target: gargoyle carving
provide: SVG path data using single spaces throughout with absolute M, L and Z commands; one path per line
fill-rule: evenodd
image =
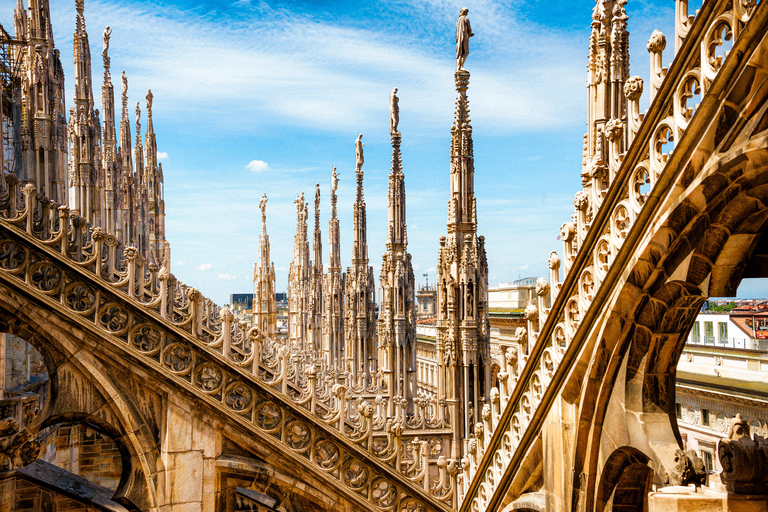
M 11 417 L 0 420 L 0 471 L 5 471 L 17 469 L 30 463 L 38 457 L 41 448 L 39 443 L 35 440 L 30 438 L 33 436 L 28 432 L 26 428 L 20 430 L 18 420 Z
M 768 440 L 758 435 L 750 439 L 750 426 L 738 413 L 731 421 L 728 439 L 723 439 L 719 442 L 718 454 L 723 470 L 720 476 L 723 483 L 729 492 L 741 494 L 768 494 Z

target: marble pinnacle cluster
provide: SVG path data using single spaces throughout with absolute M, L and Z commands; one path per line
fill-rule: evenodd
M 71 215 L 80 216 L 88 223 L 114 235 L 121 246 L 135 246 L 143 258 L 159 266 L 168 262 L 169 247 L 165 239 L 165 214 L 162 165 L 158 163 L 157 146 L 152 120 L 152 92 L 146 95 L 147 130 L 142 144 L 137 110 L 135 152 L 132 148 L 127 102 L 127 79 L 123 72 L 122 111 L 119 141 L 116 133 L 114 95 L 108 53 L 111 30 L 108 26 L 103 33 L 102 125 L 93 90 L 91 54 L 86 26 L 84 0 L 76 0 L 75 32 L 73 36 L 74 96 L 68 121 L 65 116 L 64 79 L 59 51 L 55 49 L 50 19 L 48 0 L 31 0 L 27 9 L 23 0 L 17 0 L 14 18 L 15 39 L 28 43 L 12 47 L 21 65 L 22 83 L 18 132 L 21 139 L 20 158 L 4 163 L 4 171 L 12 173 L 24 182 L 36 184 L 38 191 L 56 203 L 69 205 Z

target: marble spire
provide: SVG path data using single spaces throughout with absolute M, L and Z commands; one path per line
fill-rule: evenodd
M 383 255 L 380 276 L 380 302 L 378 324 L 379 364 L 392 398 L 398 396 L 407 399 L 409 409 L 413 409 L 413 399 L 417 392 L 416 369 L 414 279 L 411 256 L 407 251 L 406 219 L 405 210 L 405 189 L 400 150 L 401 134 L 397 129 L 399 118 L 398 100 L 395 87 L 390 98 L 390 135 L 392 143 L 392 164 L 389 176 L 388 221 L 386 244 L 386 251 Z
M 266 208 L 268 199 L 265 193 L 258 204 L 261 211 L 261 234 L 259 240 L 259 254 L 258 261 L 255 265 L 253 280 L 254 285 L 253 304 L 253 325 L 259 329 L 264 336 L 275 339 L 276 333 L 276 300 L 274 288 L 275 282 L 275 270 L 270 258 L 270 246 L 266 223 Z
M 477 237 L 476 201 L 474 194 L 474 166 L 472 130 L 467 92 L 471 75 L 463 66 L 467 53 L 457 54 L 457 69 L 455 79 L 457 94 L 454 121 L 451 128 L 450 163 L 450 197 L 448 203 L 447 235 L 440 238 L 437 270 L 438 306 L 437 328 L 438 376 L 438 398 L 445 398 L 450 416 L 450 424 L 454 426 L 451 457 L 459 457 L 467 448 L 458 444 L 462 439 L 466 445 L 474 424 L 478 422 L 481 405 L 490 401 L 490 354 L 487 304 L 488 274 L 483 236 Z M 463 26 L 471 33 L 468 20 L 460 18 L 457 30 Z M 461 16 L 467 18 L 463 8 Z
M 373 267 L 368 267 L 367 231 L 366 208 L 363 189 L 363 152 L 362 133 L 355 140 L 356 166 L 356 196 L 353 208 L 353 245 L 352 266 L 347 269 L 346 292 L 345 355 L 352 378 L 358 381 L 362 378 L 369 383 L 375 368 L 375 288 L 373 276 Z
M 329 260 L 328 273 L 324 275 L 323 328 L 323 356 L 328 367 L 338 372 L 343 371 L 344 367 L 344 310 L 345 276 L 342 272 L 340 258 L 340 239 L 339 220 L 337 214 L 337 200 L 338 174 L 334 166 L 331 176 L 331 216 L 329 222 Z

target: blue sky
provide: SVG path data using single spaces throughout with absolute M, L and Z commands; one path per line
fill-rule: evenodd
M 474 34 L 466 67 L 472 73 L 469 95 L 474 137 L 479 233 L 486 236 L 491 286 L 521 277 L 549 275 L 545 262 L 551 250 L 562 251 L 558 227 L 571 216 L 574 193 L 580 189 L 581 142 L 586 120 L 586 54 L 593 1 L 473 1 L 462 4 L 437 0 L 395 0 L 384 2 L 319 1 L 144 1 L 86 0 L 85 16 L 92 49 L 95 95 L 101 98 L 101 35 L 106 24 L 112 27 L 110 50 L 114 88 L 119 92 L 119 71 L 127 71 L 132 129 L 133 107 L 151 87 L 154 95 L 153 119 L 164 170 L 167 232 L 172 248 L 172 273 L 219 303 L 227 303 L 230 293 L 251 291 L 260 230 L 259 197 L 268 194 L 267 219 L 278 290 L 285 290 L 295 231 L 295 196 L 302 192 L 312 199 L 316 182 L 320 183 L 324 261 L 327 265 L 330 174 L 334 165 L 340 173 L 339 202 L 343 267 L 349 265 L 354 193 L 354 138 L 362 132 L 365 145 L 365 196 L 368 209 L 369 259 L 378 274 L 386 229 L 386 195 L 391 156 L 389 136 L 388 97 L 393 85 L 399 88 L 403 162 L 406 179 L 409 246 L 419 283 L 428 271 L 433 282 L 439 235 L 444 234 L 448 193 L 450 128 L 454 110 L 455 22 L 460 7 L 467 5 Z M 628 7 L 632 73 L 647 79 L 650 59 L 644 45 L 655 27 L 671 36 L 675 3 L 630 1 Z M 72 43 L 75 15 L 74 1 L 51 0 L 54 36 L 65 67 L 68 107 L 73 93 Z M 12 11 L 4 9 L 0 22 L 12 29 Z

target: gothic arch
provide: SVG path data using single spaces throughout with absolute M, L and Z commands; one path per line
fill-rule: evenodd
M 19 336 L 35 347 L 43 356 L 50 378 L 50 392 L 43 409 L 28 428 L 34 433 L 43 428 L 64 422 L 76 422 L 89 426 L 113 439 L 117 445 L 123 460 L 122 476 L 113 499 L 131 509 L 156 510 L 158 501 L 156 490 L 152 480 L 155 474 L 162 469 L 156 465 L 162 464 L 155 442 L 151 437 L 145 423 L 127 397 L 123 396 L 106 369 L 92 354 L 97 343 L 89 334 L 20 296 L 4 284 L 0 282 L 0 331 Z M 78 372 L 84 376 L 97 395 L 91 394 L 92 400 L 78 400 L 74 389 L 67 384 L 73 374 Z M 87 401 L 94 407 L 82 407 Z M 66 402 L 66 406 L 58 407 L 59 402 Z
M 599 485 L 595 510 L 601 512 L 605 511 L 607 506 L 611 506 L 610 510 L 632 510 L 643 511 L 645 499 L 650 487 L 652 470 L 648 465 L 649 458 L 642 452 L 632 447 L 624 446 L 613 452 L 608 458 L 603 468 Z
M 626 425 L 621 426 L 621 438 L 649 455 L 661 483 L 674 467 L 675 451 L 682 446 L 675 415 L 675 371 L 687 335 L 703 302 L 710 296 L 733 296 L 743 276 L 768 277 L 768 265 L 763 264 L 768 238 L 761 240 L 768 225 L 768 135 L 753 132 L 753 136 L 740 144 L 731 146 L 726 153 L 707 158 L 698 171 L 692 168 L 696 162 L 691 162 L 667 197 L 681 197 L 648 228 L 620 290 L 616 293 L 613 307 L 592 349 L 583 354 L 589 358 L 587 374 L 582 391 L 574 463 L 573 500 L 582 491 L 586 491 L 586 510 L 593 510 L 599 490 L 597 483 L 602 476 L 599 461 L 605 457 L 604 423 L 612 401 L 620 401 L 626 406 Z M 581 474 L 586 474 L 586 483 L 578 481 Z M 607 438 L 617 441 L 614 433 Z

